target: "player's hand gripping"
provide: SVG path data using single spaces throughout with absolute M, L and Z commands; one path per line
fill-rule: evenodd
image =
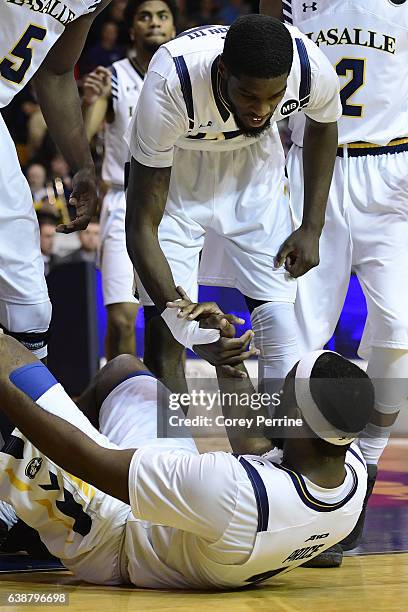
M 86 105 L 91 105 L 95 103 L 97 99 L 101 97 L 108 98 L 111 91 L 111 72 L 106 68 L 102 66 L 98 66 L 97 68 L 86 76 L 83 82 L 83 100 Z
M 97 206 L 97 193 L 95 171 L 92 166 L 80 170 L 74 175 L 72 183 L 73 187 L 71 195 L 68 203 L 76 208 L 76 216 L 74 220 L 67 224 L 61 224 L 57 226 L 56 230 L 61 233 L 71 233 L 75 231 L 86 229 L 92 217 L 95 215 Z
M 240 338 L 235 338 L 235 325 L 242 325 L 245 321 L 231 314 L 225 314 L 215 302 L 193 303 L 182 287 L 176 287 L 182 301 L 168 302 L 167 307 L 180 309 L 178 316 L 188 320 L 199 319 L 201 328 L 220 330 L 221 338 L 215 343 L 195 345 L 194 350 L 199 356 L 215 366 L 222 366 L 226 374 L 243 379 L 247 376 L 246 372 L 237 369 L 233 366 L 238 365 L 253 355 L 260 354 L 255 347 L 250 348 L 249 345 L 253 337 L 253 330 L 247 330 Z
M 320 233 L 314 230 L 303 228 L 302 226 L 292 233 L 283 243 L 280 247 L 275 259 L 275 267 L 278 268 L 285 264 L 285 269 L 289 272 L 292 277 L 296 278 L 302 276 L 311 269 L 319 264 L 319 243 Z

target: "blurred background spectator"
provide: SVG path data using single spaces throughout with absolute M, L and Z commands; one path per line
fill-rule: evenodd
M 100 231 L 99 230 L 99 223 L 97 219 L 93 219 L 88 225 L 87 229 L 79 232 L 78 236 L 80 243 L 80 247 L 69 254 L 62 259 L 61 263 L 89 262 L 96 265 L 99 246 Z
M 106 21 L 102 26 L 100 34 L 100 40 L 93 46 L 87 49 L 83 54 L 79 64 L 81 74 L 86 74 L 90 72 L 99 65 L 106 67 L 125 56 L 124 52 L 118 41 L 119 35 L 119 26 L 113 21 Z
M 56 227 L 58 222 L 58 218 L 53 209 L 49 204 L 44 204 L 43 208 L 37 214 L 40 231 L 40 247 L 44 262 L 44 272 L 46 277 L 56 265 L 61 262 L 61 258 L 54 252 L 55 247 Z
M 34 202 L 41 202 L 43 198 L 47 196 L 46 184 L 47 172 L 45 166 L 39 163 L 32 163 L 27 167 L 26 171 L 26 175 Z

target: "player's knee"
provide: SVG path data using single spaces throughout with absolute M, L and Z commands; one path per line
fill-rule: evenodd
M 294 306 L 292 303 L 277 302 L 266 302 L 252 310 L 251 319 L 253 329 L 255 336 L 255 343 L 264 355 L 291 352 L 297 349 L 297 339 Z
M 127 373 L 142 371 L 146 371 L 146 366 L 140 359 L 133 355 L 127 354 L 123 354 L 114 358 L 106 364 L 105 368 L 109 368 L 113 371 L 121 372 L 125 377 Z
M 40 359 L 46 357 L 47 353 L 48 331 L 51 318 L 52 309 L 50 301 L 34 304 L 13 304 L 1 303 L 0 308 L 0 321 L 6 333 L 13 337 Z
M 111 333 L 120 338 L 123 337 L 127 337 L 132 334 L 134 334 L 135 320 L 137 312 L 137 307 L 133 308 L 128 308 L 123 304 L 116 304 L 108 308 L 108 323 Z

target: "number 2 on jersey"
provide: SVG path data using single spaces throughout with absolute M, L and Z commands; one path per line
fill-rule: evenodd
M 347 83 L 341 89 L 340 94 L 343 110 L 343 116 L 355 117 L 360 118 L 363 116 L 363 105 L 350 104 L 350 98 L 365 84 L 365 74 L 366 60 L 364 59 L 348 58 L 342 58 L 337 64 L 335 68 L 338 76 L 347 77 L 351 72 L 351 77 Z
M 33 51 L 30 45 L 32 40 L 42 41 L 46 35 L 46 29 L 40 26 L 30 24 L 16 44 L 7 55 L 17 59 L 14 62 L 7 57 L 3 58 L 0 64 L 0 74 L 3 78 L 16 84 L 20 84 L 24 78 L 27 71 L 31 64 Z

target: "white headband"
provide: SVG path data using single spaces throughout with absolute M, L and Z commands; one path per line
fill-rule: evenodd
M 313 367 L 320 356 L 325 353 L 333 352 L 320 350 L 306 354 L 299 362 L 295 374 L 295 395 L 297 404 L 306 422 L 317 436 L 331 444 L 339 446 L 345 445 L 351 443 L 358 436 L 349 432 L 345 432 L 337 428 L 328 421 L 321 412 L 313 398 L 310 389 L 310 378 Z

